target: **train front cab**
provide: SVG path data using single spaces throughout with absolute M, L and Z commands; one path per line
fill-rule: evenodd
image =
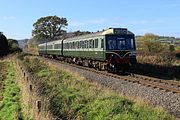
M 136 48 L 135 43 L 135 39 L 134 34 L 127 34 L 121 35 L 113 34 L 111 35 L 106 35 L 105 39 L 106 45 L 105 52 L 106 50 L 106 59 L 108 63 L 107 67 L 108 71 L 112 72 L 116 72 L 123 71 L 123 72 L 128 71 L 131 67 L 131 66 L 137 62 L 136 57 L 136 51 L 135 53 Z

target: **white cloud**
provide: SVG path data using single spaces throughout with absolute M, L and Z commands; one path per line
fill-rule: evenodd
M 144 28 L 149 27 L 153 27 L 161 25 L 166 23 L 166 21 L 164 20 L 155 19 L 151 20 L 145 20 L 141 19 L 143 20 L 120 20 L 118 21 L 120 22 L 116 21 L 111 22 L 112 27 L 113 26 L 117 26 L 126 27 L 132 28 L 137 27 L 139 28 L 146 27 Z
M 180 32 L 176 32 L 172 35 L 177 37 L 180 38 Z
M 86 23 L 75 21 L 73 21 L 68 24 L 71 26 L 84 26 L 85 24 Z
M 132 21 L 129 23 L 136 25 L 146 25 L 150 23 L 148 20 L 139 20 L 137 21 Z
M 148 33 L 154 31 L 150 28 L 142 28 L 135 31 L 138 33 L 142 33 L 143 34 Z
M 155 20 L 140 20 L 130 21 L 129 24 L 138 25 L 147 25 L 160 24 L 166 22 L 163 20 L 153 19 Z
M 1 20 L 14 20 L 16 18 L 13 16 L 2 16 L 4 17 L 0 17 Z
M 92 20 L 78 21 L 70 21 L 69 24 L 71 26 L 84 26 L 90 24 L 102 24 L 106 21 L 102 19 L 98 19 L 100 20 Z
M 99 20 L 90 20 L 86 21 L 86 24 L 101 24 L 105 22 L 105 20 L 101 19 Z

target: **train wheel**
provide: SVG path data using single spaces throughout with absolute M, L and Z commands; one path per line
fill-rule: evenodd
M 112 68 L 110 64 L 108 64 L 107 66 L 107 70 L 110 74 L 111 73 L 113 72 Z

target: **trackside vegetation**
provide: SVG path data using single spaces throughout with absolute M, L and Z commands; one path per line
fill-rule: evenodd
M 20 88 L 17 86 L 16 81 L 15 64 L 12 63 L 14 62 L 6 61 L 2 62 L 0 61 L 0 95 L 1 99 L 0 100 L 0 120 L 21 120 L 23 119 L 21 111 L 20 98 Z
M 25 65 L 29 72 L 35 76 L 38 83 L 38 94 L 48 99 L 47 103 L 46 103 L 48 111 L 56 118 L 59 118 L 65 120 L 123 120 L 158 120 L 160 119 L 165 120 L 174 119 L 163 110 L 153 108 L 146 105 L 142 105 L 138 103 L 138 104 L 119 95 L 112 91 L 106 89 L 99 85 L 95 83 L 91 83 L 83 78 L 76 74 L 73 74 L 64 70 L 54 68 L 51 66 L 49 66 L 37 58 L 33 57 L 25 57 L 23 60 L 24 65 Z

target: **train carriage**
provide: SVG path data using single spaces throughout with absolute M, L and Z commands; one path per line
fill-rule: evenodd
M 45 55 L 46 53 L 46 43 L 43 43 L 38 45 L 38 49 L 39 55 Z
M 44 50 L 40 49 L 39 52 L 42 53 L 54 56 L 62 56 L 65 61 L 83 65 L 86 66 L 91 66 L 102 70 L 106 69 L 109 71 L 115 71 L 124 70 L 122 71 L 129 69 L 130 65 L 136 63 L 136 55 L 135 36 L 133 33 L 129 31 L 125 28 L 110 28 L 110 29 L 99 32 L 81 36 L 59 40 L 42 44 L 39 45 L 39 48 L 46 45 L 46 47 L 44 47 Z
M 104 38 L 104 36 L 98 33 L 97 34 L 93 34 L 92 36 L 92 34 L 79 37 L 70 38 L 63 41 L 63 55 L 66 56 L 71 57 L 75 57 L 85 59 L 101 60 L 105 60 L 104 47 L 104 42 L 102 46 L 101 42 L 103 42 Z
M 44 43 L 38 45 L 39 50 L 39 54 L 42 55 L 51 55 L 53 57 L 58 56 L 62 56 L 62 40 L 55 40 L 57 41 L 53 41 Z

